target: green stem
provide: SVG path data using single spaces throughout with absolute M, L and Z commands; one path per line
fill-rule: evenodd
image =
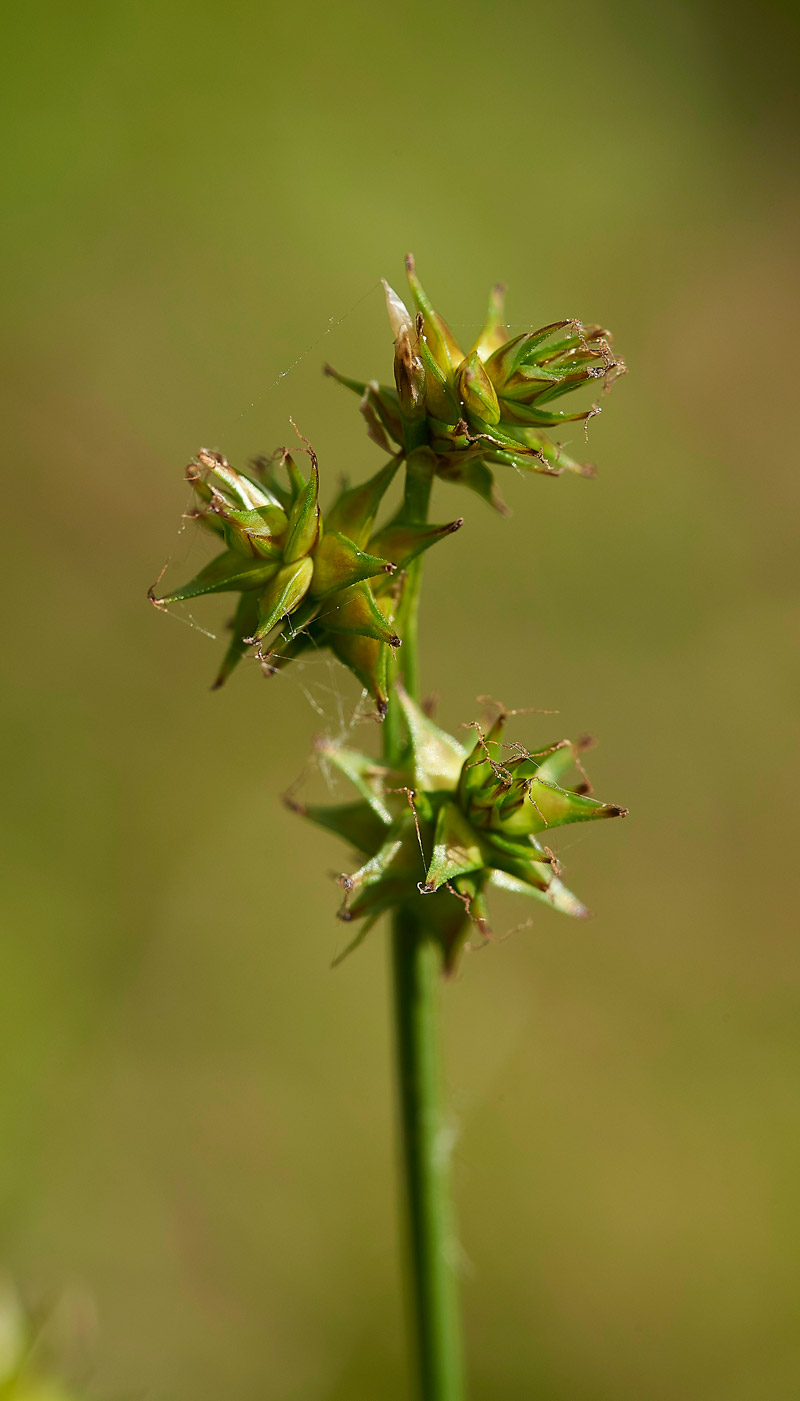
M 439 1030 L 440 950 L 421 928 L 411 908 L 396 911 L 393 928 L 393 956 L 396 1028 L 403 1151 L 410 1234 L 412 1288 L 420 1395 L 423 1401 L 462 1401 L 464 1389 L 457 1280 L 455 1269 L 456 1234 L 450 1188 L 448 1129 L 443 1116 Z
M 420 690 L 419 671 L 418 616 L 423 559 L 420 554 L 408 567 L 397 621 L 402 643 L 399 665 L 402 671 L 406 692 L 418 702 Z M 427 450 L 418 454 L 412 452 L 407 460 L 404 505 L 404 517 L 410 523 L 423 523 L 427 520 L 432 480 Z
M 439 1023 L 439 997 L 441 978 L 441 953 L 438 943 L 425 931 L 411 905 L 395 912 L 392 931 L 395 1017 L 403 1155 L 410 1242 L 410 1267 L 420 1396 L 423 1401 L 464 1401 L 464 1383 L 457 1278 L 455 1271 L 456 1236 L 450 1185 L 448 1130 L 443 1111 Z M 415 699 L 420 698 L 417 623 L 422 561 L 420 557 L 409 566 L 398 618 L 398 630 L 402 638 L 402 669 L 406 690 Z M 426 521 L 432 478 L 427 456 L 408 452 L 404 515 L 410 521 Z M 397 764 L 402 752 L 402 729 L 398 722 L 398 704 L 392 696 L 386 728 L 386 759 Z

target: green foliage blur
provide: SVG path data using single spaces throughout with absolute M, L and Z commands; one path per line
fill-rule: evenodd
M 597 913 L 576 923 L 543 909 L 510 939 L 471 954 L 444 996 L 473 1401 L 790 1401 L 800 1388 L 798 894 L 796 319 L 796 12 L 787 5 L 533 3 L 271 4 L 43 0 L 5 15 L 2 260 L 7 288 L 3 343 L 7 604 L 1 726 L 6 745 L 0 1056 L 0 1256 L 29 1301 L 51 1300 L 77 1283 L 99 1310 L 93 1394 L 199 1401 L 400 1401 L 408 1395 L 399 1247 L 385 933 L 331 973 L 345 933 L 333 918 L 346 851 L 280 807 L 319 733 L 340 734 L 358 699 L 353 680 L 322 658 L 266 682 L 252 664 L 212 695 L 226 607 L 154 613 L 144 595 L 168 560 L 167 584 L 196 571 L 208 549 L 187 524 L 184 466 L 200 446 L 223 449 L 235 465 L 293 439 L 289 413 L 319 452 L 325 502 L 343 471 L 361 476 L 381 465 L 351 398 L 319 373 L 325 359 L 352 375 L 389 377 L 392 349 L 378 277 L 402 286 L 402 256 L 411 249 L 434 301 L 465 340 L 480 323 L 492 281 L 508 282 L 508 317 L 519 330 L 569 315 L 610 325 L 630 369 L 574 451 L 599 463 L 598 480 L 502 476 L 510 521 L 456 487 L 436 486 L 433 519 L 465 515 L 465 528 L 428 557 L 423 605 L 423 675 L 448 729 L 478 717 L 477 695 L 560 713 L 525 717 L 516 736 L 532 745 L 591 730 L 601 742 L 588 767 L 603 797 L 631 807 L 629 822 L 569 833 L 557 846 L 569 883 Z M 495 924 L 509 931 L 531 912 L 501 898 Z

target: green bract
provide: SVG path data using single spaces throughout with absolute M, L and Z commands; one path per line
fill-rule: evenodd
M 606 389 L 625 367 L 614 355 L 609 331 L 568 318 L 509 339 L 503 320 L 503 288 L 499 285 L 492 290 L 486 322 L 471 350 L 464 351 L 432 305 L 416 275 L 413 258 L 409 255 L 406 264 L 415 310 L 414 318 L 396 293 L 385 283 L 389 317 L 395 339 L 395 388 L 348 378 L 327 367 L 327 372 L 359 395 L 370 436 L 388 451 L 391 443 L 404 447 L 403 420 L 418 414 L 427 417 L 426 436 L 436 455 L 436 473 L 443 479 L 463 482 L 501 511 L 505 510 L 494 481 L 493 466 L 500 464 L 556 476 L 567 470 L 590 476 L 595 469 L 577 464 L 546 431 L 574 421 L 587 420 L 601 411 L 598 406 L 570 413 L 556 407 L 558 401 L 570 391 L 599 381 Z
M 323 521 L 319 503 L 319 472 L 315 454 L 308 448 L 312 471 L 306 479 L 286 449 L 278 456 L 287 480 L 279 480 L 272 462 L 254 461 L 251 474 L 238 473 L 220 454 L 202 450 L 185 474 L 200 502 L 195 517 L 226 547 L 184 586 L 158 597 L 149 592 L 158 607 L 214 593 L 237 592 L 239 600 L 232 624 L 233 635 L 214 686 L 220 686 L 251 645 L 270 675 L 308 647 L 328 646 L 351 669 L 374 698 L 381 717 L 388 704 L 387 666 L 391 649 L 401 645 L 393 624 L 400 588 L 390 578 L 423 551 L 461 526 L 461 519 L 439 526 L 406 523 L 402 511 L 376 532 L 374 518 L 401 459 L 397 455 L 363 485 L 343 488 Z
M 502 711 L 486 735 L 474 724 L 472 745 L 468 748 L 434 724 L 398 685 L 395 691 L 403 711 L 407 741 L 402 762 L 393 768 L 334 742 L 320 741 L 319 754 L 348 778 L 360 795 L 357 802 L 330 807 L 309 805 L 287 797 L 290 807 L 347 840 L 364 859 L 354 874 L 342 878 L 345 895 L 339 918 L 366 921 L 351 948 L 360 942 L 382 913 L 410 905 L 416 917 L 441 943 L 446 967 L 452 969 L 471 924 L 488 934 L 485 888 L 492 885 L 544 900 L 555 909 L 580 918 L 589 912 L 561 882 L 557 860 L 541 839 L 544 834 L 562 825 L 626 815 L 626 809 L 594 799 L 578 756 L 590 741 L 573 744 L 565 739 L 533 752 L 503 740 L 508 715 Z M 563 786 L 568 772 L 576 763 L 582 778 L 576 786 Z

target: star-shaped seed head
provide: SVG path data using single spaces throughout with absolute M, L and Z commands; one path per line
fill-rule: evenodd
M 403 760 L 395 769 L 338 743 L 319 741 L 318 756 L 348 779 L 358 792 L 357 802 L 330 806 L 306 805 L 293 796 L 287 800 L 294 810 L 346 839 L 363 859 L 355 873 L 341 878 L 344 896 L 339 918 L 365 921 L 354 944 L 359 943 L 380 915 L 411 904 L 417 917 L 441 943 L 446 968 L 452 969 L 473 925 L 485 936 L 491 932 L 485 894 L 490 885 L 542 900 L 558 911 L 580 917 L 589 912 L 562 882 L 558 861 L 543 839 L 551 830 L 569 824 L 627 815 L 625 809 L 593 797 L 580 757 L 590 742 L 561 740 L 535 751 L 504 740 L 509 715 L 502 710 L 486 733 L 476 723 L 468 728 L 472 741 L 467 747 L 438 726 L 397 686 L 408 736 Z M 569 770 L 577 769 L 578 781 L 571 785 Z

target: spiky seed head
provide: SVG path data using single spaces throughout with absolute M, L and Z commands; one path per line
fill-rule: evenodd
M 486 320 L 472 348 L 465 351 L 432 303 L 418 277 L 412 256 L 405 263 L 416 317 L 397 293 L 384 281 L 389 320 L 395 342 L 394 388 L 353 380 L 327 371 L 360 395 L 370 437 L 388 437 L 402 450 L 408 437 L 404 423 L 427 418 L 427 437 L 436 454 L 438 474 L 445 480 L 464 482 L 498 510 L 505 510 L 494 482 L 494 469 L 500 464 L 557 477 L 566 470 L 590 477 L 595 469 L 574 461 L 552 437 L 552 431 L 576 421 L 587 422 L 601 410 L 596 401 L 571 412 L 557 406 L 560 399 L 578 389 L 607 390 L 626 367 L 614 351 L 610 333 L 602 327 L 567 318 L 510 338 L 504 319 L 502 286 L 492 289 Z
M 167 592 L 148 591 L 158 608 L 216 593 L 233 593 L 237 598 L 228 647 L 214 685 L 220 687 L 249 649 L 254 647 L 267 675 L 275 674 L 309 648 L 329 647 L 372 695 L 380 719 L 388 706 L 388 659 L 401 642 L 393 623 L 399 595 L 393 580 L 414 557 L 460 527 L 461 520 L 422 526 L 405 522 L 402 511 L 376 531 L 376 516 L 401 460 L 397 454 L 369 480 L 356 486 L 343 486 L 325 517 L 321 511 L 319 470 L 313 450 L 307 448 L 312 472 L 306 477 L 286 448 L 271 459 L 254 461 L 248 473 L 236 471 L 222 454 L 202 449 L 185 473 L 198 503 L 192 517 L 223 547 L 190 581 Z
M 586 917 L 587 909 L 562 883 L 560 866 L 543 839 L 552 829 L 573 823 L 627 815 L 625 808 L 600 802 L 586 793 L 587 781 L 579 757 L 585 745 L 562 740 L 534 751 L 504 741 L 508 717 L 502 712 L 486 733 L 477 723 L 469 728 L 471 743 L 467 746 L 439 727 L 397 685 L 396 692 L 405 720 L 406 744 L 403 761 L 395 770 L 341 744 L 326 741 L 318 751 L 329 766 L 340 771 L 357 788 L 359 802 L 333 807 L 303 806 L 302 815 L 346 839 L 360 853 L 361 865 L 341 881 L 344 896 L 339 918 L 364 921 L 359 941 L 380 915 L 408 905 L 441 943 L 446 967 L 452 969 L 471 928 L 477 927 L 484 938 L 490 934 L 485 895 L 490 886 L 534 897 L 573 917 Z M 578 783 L 567 777 L 577 764 Z M 301 812 L 301 805 L 293 798 L 293 810 Z

